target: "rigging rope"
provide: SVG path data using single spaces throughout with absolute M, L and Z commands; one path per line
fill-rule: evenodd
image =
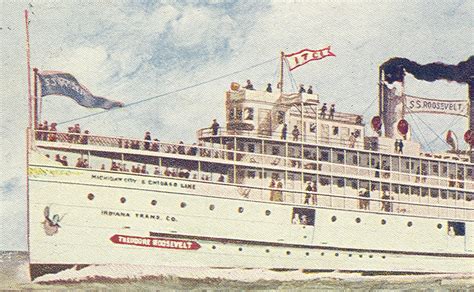
M 223 78 L 231 76 L 263 65 L 278 59 L 279 58 L 273 58 L 260 63 L 259 63 L 243 69 L 226 74 L 198 83 L 188 86 L 172 91 L 161 94 L 127 104 L 121 108 L 117 108 L 110 110 L 106 110 L 90 114 L 80 117 L 64 121 L 57 123 L 59 125 L 67 123 L 73 122 L 95 116 L 114 111 L 118 109 L 122 109 L 133 106 L 139 104 L 161 97 L 176 93 L 207 84 Z
M 423 132 L 418 124 L 415 119 L 415 117 L 419 119 L 420 119 L 417 115 L 410 110 L 411 109 L 406 108 L 407 110 L 413 117 L 412 119 L 414 124 L 419 131 L 421 136 L 426 144 L 431 153 L 433 151 L 425 136 L 424 134 L 423 136 Z M 415 137 L 420 143 L 421 145 L 421 139 L 419 139 L 419 138 L 415 131 L 413 131 L 413 133 Z
M 454 118 L 453 121 L 441 132 L 444 133 L 448 130 L 462 118 L 462 116 L 458 116 L 455 120 Z M 436 138 L 432 140 L 431 139 L 430 144 L 436 141 L 438 139 Z
M 424 122 L 424 120 L 420 118 L 415 115 L 432 133 L 441 141 L 448 146 L 452 146 L 450 145 L 435 132 L 429 125 Z

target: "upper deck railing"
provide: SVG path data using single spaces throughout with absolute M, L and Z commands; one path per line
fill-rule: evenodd
M 293 152 L 275 154 L 248 152 L 228 144 L 211 143 L 211 145 L 195 144 L 191 145 L 182 143 L 167 143 L 156 140 L 152 141 L 119 137 L 114 137 L 45 131 L 36 131 L 36 140 L 43 141 L 67 143 L 61 147 L 71 147 L 66 144 L 78 144 L 137 150 L 143 150 L 161 153 L 172 156 L 186 155 L 230 163 L 239 163 L 248 164 L 252 167 L 263 167 L 282 171 L 305 172 L 311 173 L 315 171 L 332 176 L 350 176 L 358 175 L 363 177 L 369 175 L 365 179 L 375 178 L 380 179 L 387 184 L 390 177 L 390 183 L 424 183 L 432 181 L 432 186 L 451 187 L 462 186 L 461 189 L 474 189 L 474 177 L 466 173 L 463 166 L 462 176 L 458 173 L 448 176 L 434 175 L 430 173 L 416 170 L 416 167 L 407 171 L 400 168 L 380 163 L 380 165 L 370 163 L 366 165 L 348 163 L 350 157 L 344 157 L 343 161 L 335 160 L 332 154 L 326 158 L 316 155 L 309 156 L 305 153 Z M 377 157 L 382 154 L 374 151 L 358 150 L 359 152 Z M 307 149 L 302 142 L 301 144 L 296 144 L 300 150 Z M 415 165 L 419 165 L 423 157 L 413 157 L 419 161 Z M 402 157 L 411 163 L 415 162 L 409 157 Z M 353 148 L 344 148 L 349 151 Z M 101 151 L 101 148 L 93 150 Z M 142 155 L 146 153 L 140 151 Z
M 283 137 L 281 131 L 269 131 L 265 134 L 257 133 L 255 131 L 239 130 L 228 130 L 222 127 L 217 130 L 217 132 L 209 128 L 202 128 L 197 131 L 197 135 L 198 139 L 214 139 L 225 136 L 230 137 L 234 136 L 237 137 L 249 138 L 274 140 L 276 142 L 299 142 L 317 144 L 340 147 L 344 147 L 358 149 L 370 149 L 371 146 L 364 143 L 359 136 L 355 142 L 348 139 L 338 138 L 340 139 L 325 137 L 317 137 L 316 133 L 306 134 L 301 134 L 295 137 L 291 134 L 291 131 L 287 133 L 286 138 Z M 388 151 L 388 148 L 380 145 L 375 149 L 371 149 L 372 150 Z

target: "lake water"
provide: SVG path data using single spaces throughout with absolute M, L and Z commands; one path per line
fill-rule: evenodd
M 29 281 L 28 262 L 28 256 L 27 252 L 9 251 L 2 251 L 0 255 L 0 290 L 4 290 L 87 291 L 119 291 L 192 290 L 228 291 L 255 290 L 311 291 L 318 290 L 330 291 L 347 290 L 365 291 L 370 290 L 429 290 L 474 291 L 474 274 L 440 275 L 364 276 L 358 273 L 341 273 L 337 272 L 323 273 L 305 273 L 301 271 L 286 271 L 282 272 L 262 269 L 248 269 L 174 268 L 119 265 L 90 266 L 78 271 L 74 269 L 66 270 L 54 275 L 44 275 L 33 282 Z

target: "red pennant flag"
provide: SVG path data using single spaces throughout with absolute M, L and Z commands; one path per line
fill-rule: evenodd
M 287 61 L 289 66 L 289 70 L 291 71 L 311 61 L 320 60 L 327 57 L 332 56 L 337 56 L 332 52 L 330 51 L 331 47 L 329 46 L 322 49 L 316 50 L 304 49 L 295 53 L 284 55 Z

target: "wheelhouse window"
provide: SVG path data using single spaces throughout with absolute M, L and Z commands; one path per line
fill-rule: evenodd
M 254 118 L 254 110 L 255 109 L 248 107 L 244 109 L 244 119 L 247 120 L 253 120 Z

